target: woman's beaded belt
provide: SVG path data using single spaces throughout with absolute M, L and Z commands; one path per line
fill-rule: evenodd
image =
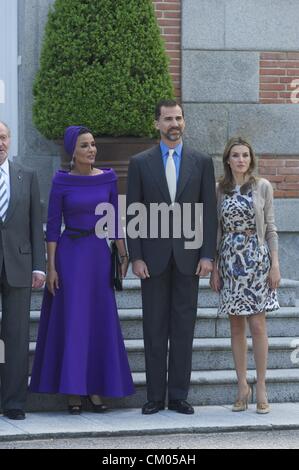
M 83 229 L 74 228 L 70 227 L 65 227 L 65 230 L 73 232 L 78 232 L 76 233 L 71 234 L 67 234 L 71 239 L 75 239 L 88 236 L 93 234 L 95 233 L 95 229 L 94 228 L 89 230 Z
M 227 230 L 223 233 L 233 233 L 244 234 L 248 236 L 256 234 L 256 230 L 254 229 L 248 229 L 246 230 Z

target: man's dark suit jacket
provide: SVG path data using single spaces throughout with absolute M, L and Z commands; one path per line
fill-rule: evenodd
M 187 241 L 185 237 L 164 239 L 159 237 L 155 239 L 137 237 L 133 240 L 127 232 L 127 241 L 131 260 L 143 260 L 147 265 L 151 275 L 160 275 L 166 268 L 172 253 L 178 267 L 182 274 L 189 275 L 195 274 L 196 268 L 200 258 L 214 258 L 215 254 L 217 225 L 215 185 L 214 169 L 211 157 L 190 148 L 184 143 L 182 153 L 181 162 L 175 202 L 180 204 L 187 203 L 203 203 L 203 243 L 200 249 L 186 249 L 183 244 Z M 143 203 L 149 212 L 150 203 L 163 203 L 171 204 L 161 152 L 160 144 L 131 158 L 128 175 L 127 208 L 131 204 L 137 202 Z M 127 215 L 127 224 L 134 216 Z M 194 225 L 194 211 L 191 221 Z
M 45 271 L 45 252 L 41 213 L 40 196 L 36 173 L 17 164 L 9 162 L 10 174 L 10 202 L 4 223 L 0 220 L 0 274 L 2 271 L 2 266 L 4 261 L 7 280 L 9 285 L 13 287 L 26 287 L 30 288 L 32 284 L 32 271 L 35 270 Z

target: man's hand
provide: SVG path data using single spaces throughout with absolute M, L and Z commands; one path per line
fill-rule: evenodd
M 145 279 L 150 277 L 148 269 L 146 263 L 142 260 L 137 260 L 132 262 L 132 269 L 134 274 L 141 279 Z
M 210 273 L 213 271 L 213 262 L 207 259 L 201 259 L 198 264 L 197 269 L 195 274 L 199 276 L 200 277 L 205 277 Z
M 32 273 L 32 288 L 41 288 L 44 286 L 45 280 L 46 279 L 45 275 L 38 273 Z

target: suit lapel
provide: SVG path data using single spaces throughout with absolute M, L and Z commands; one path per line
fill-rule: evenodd
M 8 208 L 4 224 L 8 222 L 12 215 L 18 201 L 20 197 L 23 180 L 23 175 L 21 169 L 17 169 L 14 165 L 9 162 L 10 182 L 10 199 Z
M 158 145 L 151 150 L 149 154 L 149 158 L 147 161 L 148 168 L 149 168 L 166 202 L 169 204 L 171 203 L 167 182 L 165 174 L 165 169 L 163 163 L 161 152 L 160 145 Z
M 194 162 L 193 160 L 191 151 L 184 144 L 183 146 L 181 160 L 180 170 L 178 182 L 177 187 L 176 198 L 175 198 L 177 202 L 184 189 L 188 181 L 192 174 L 194 166 Z

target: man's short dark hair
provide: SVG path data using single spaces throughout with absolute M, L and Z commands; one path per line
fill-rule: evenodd
M 161 108 L 164 107 L 174 107 L 178 106 L 181 108 L 183 117 L 184 117 L 184 111 L 182 105 L 175 100 L 171 99 L 161 99 L 157 104 L 155 110 L 155 120 L 159 120 L 159 118 L 161 114 Z

